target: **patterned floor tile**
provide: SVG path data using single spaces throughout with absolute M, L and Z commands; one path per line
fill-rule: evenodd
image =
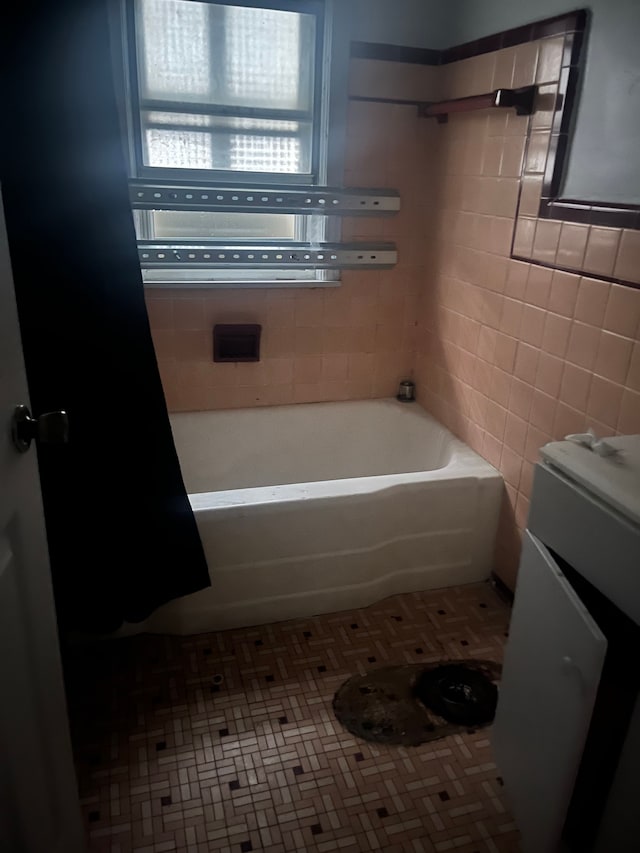
M 415 747 L 386 746 L 359 740 L 344 730 L 333 716 L 331 702 L 336 689 L 350 676 L 378 666 L 478 657 L 501 662 L 510 610 L 488 583 L 427 592 L 393 596 L 367 608 L 268 625 L 183 637 L 147 635 L 72 649 L 66 657 L 65 666 L 76 767 L 90 853 L 159 853 L 163 851 L 236 853 L 306 851 L 352 853 L 371 850 L 422 853 L 519 853 L 519 837 L 505 803 L 501 782 L 490 754 L 489 729 L 462 732 Z

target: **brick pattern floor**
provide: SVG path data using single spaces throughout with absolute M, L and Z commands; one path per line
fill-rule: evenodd
M 363 609 L 262 626 L 183 637 L 148 635 L 73 649 L 66 658 L 69 705 L 81 801 L 90 853 L 160 853 L 166 851 L 241 853 L 245 851 L 401 852 L 518 853 L 518 833 L 504 803 L 501 780 L 491 759 L 488 729 L 460 733 L 416 747 L 382 746 L 357 739 L 342 728 L 333 715 L 331 702 L 336 689 L 351 675 L 377 666 L 476 657 L 501 662 L 510 610 L 487 583 L 428 592 L 397 595 Z

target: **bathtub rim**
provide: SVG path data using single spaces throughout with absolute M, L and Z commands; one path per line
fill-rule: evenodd
M 441 468 L 409 473 L 398 473 L 329 480 L 194 493 L 188 495 L 192 509 L 197 518 L 208 512 L 241 510 L 245 507 L 291 504 L 302 502 L 332 500 L 358 495 L 363 496 L 389 491 L 404 489 L 432 482 L 503 478 L 498 470 L 472 450 L 463 446 L 463 450 L 454 448 L 450 462 Z
M 202 491 L 188 493 L 191 508 L 197 518 L 208 512 L 228 512 L 241 511 L 243 507 L 252 507 L 293 504 L 298 502 L 319 501 L 358 495 L 364 495 L 397 489 L 432 481 L 472 478 L 478 479 L 502 477 L 501 472 L 461 440 L 416 401 L 412 406 L 398 402 L 394 397 L 363 400 L 326 401 L 280 406 L 258 407 L 262 410 L 337 405 L 380 404 L 424 420 L 437 428 L 445 442 L 445 460 L 439 467 L 409 472 L 393 472 L 344 478 L 286 483 L 282 484 Z M 220 413 L 246 413 L 256 411 L 251 406 L 238 409 L 220 410 Z M 218 410 L 202 412 L 179 412 L 174 415 L 216 415 Z

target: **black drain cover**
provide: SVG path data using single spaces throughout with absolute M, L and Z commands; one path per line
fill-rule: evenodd
M 416 682 L 415 695 L 424 705 L 449 722 L 461 725 L 482 725 L 492 721 L 495 714 L 498 693 L 496 685 L 484 674 L 480 671 L 461 664 L 446 664 L 423 672 Z

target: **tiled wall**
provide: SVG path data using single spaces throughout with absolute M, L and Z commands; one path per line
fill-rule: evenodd
M 452 115 L 446 125 L 417 117 L 416 107 L 352 100 L 350 108 L 345 186 L 393 186 L 402 194 L 402 212 L 394 218 L 345 220 L 343 237 L 396 240 L 401 262 L 391 271 L 346 272 L 338 289 L 215 291 L 148 291 L 148 307 L 170 410 L 191 410 L 393 396 L 402 377 L 414 376 L 420 402 L 504 474 L 505 496 L 496 553 L 496 572 L 513 587 L 537 454 L 543 443 L 592 426 L 599 434 L 640 432 L 640 290 L 606 282 L 598 275 L 639 280 L 638 233 L 542 220 L 535 218 L 550 137 L 553 101 L 563 54 L 563 37 L 553 37 L 438 67 L 360 59 L 351 60 L 350 90 L 353 95 L 434 100 L 538 83 L 543 87 L 536 114 L 530 118 L 499 110 Z M 255 364 L 212 364 L 211 326 L 227 322 L 263 324 L 263 361 Z M 542 266 L 509 258 L 515 233 L 515 251 L 547 265 Z
M 430 239 L 428 274 L 421 294 L 416 365 L 418 397 L 429 410 L 504 473 L 505 495 L 496 555 L 496 571 L 512 587 L 520 548 L 520 532 L 526 523 L 533 472 L 540 445 L 592 426 L 599 434 L 640 432 L 640 291 L 597 278 L 624 270 L 632 280 L 639 281 L 640 259 L 636 246 L 637 233 L 535 220 L 550 133 L 554 92 L 560 72 L 563 38 L 554 37 L 454 63 L 443 68 L 442 97 L 460 97 L 502 87 L 543 84 L 543 98 L 531 119 L 500 111 L 461 114 L 438 126 L 432 192 L 437 209 L 435 221 L 425 223 L 425 239 Z M 509 258 L 521 186 L 520 211 L 522 218 L 516 234 L 516 251 L 549 265 L 544 267 Z M 585 274 L 561 272 L 554 265 L 569 266 Z
M 147 304 L 164 387 L 170 411 L 184 411 L 393 396 L 401 379 L 411 376 L 414 360 L 418 294 L 424 275 L 421 245 L 421 161 L 429 129 L 415 120 L 415 107 L 354 101 L 350 105 L 345 186 L 398 188 L 402 196 L 402 211 L 393 217 L 343 220 L 343 239 L 385 239 L 397 242 L 401 262 L 391 271 L 345 271 L 340 288 L 223 290 L 147 290 Z M 349 89 L 356 95 L 377 95 L 428 96 L 436 75 L 434 68 L 353 59 Z M 215 323 L 262 323 L 262 357 L 259 363 L 220 364 L 212 362 L 212 328 Z

